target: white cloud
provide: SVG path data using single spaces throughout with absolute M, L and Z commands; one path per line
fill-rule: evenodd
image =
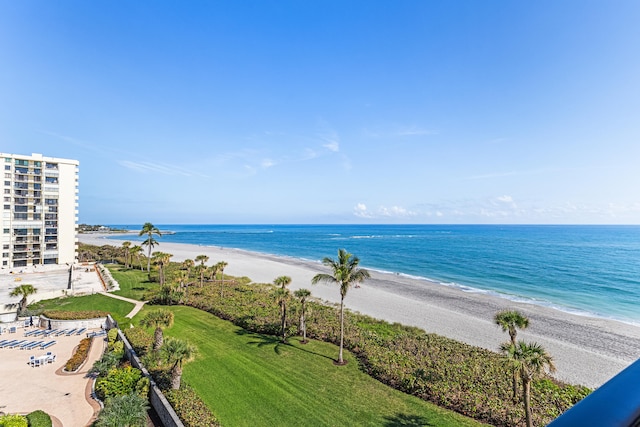
M 354 215 L 361 218 L 373 218 L 373 216 L 367 209 L 366 205 L 362 203 L 358 203 L 354 208 Z
M 327 143 L 322 146 L 326 148 L 330 151 L 334 152 L 338 152 L 339 150 L 339 141 L 328 141 Z
M 121 166 L 137 172 L 146 173 L 157 173 L 165 175 L 180 175 L 189 177 L 194 176 L 207 177 L 205 176 L 176 166 L 159 163 L 147 162 L 138 162 L 127 160 L 117 161 Z
M 503 195 L 496 198 L 496 199 L 498 202 L 509 203 L 513 203 L 513 199 L 512 197 L 507 195 Z
M 276 163 L 270 159 L 268 158 L 264 158 L 261 163 L 261 167 L 265 169 L 269 168 L 275 165 Z
M 379 209 L 380 215 L 387 217 L 406 217 L 415 216 L 417 213 L 398 206 L 393 206 L 388 208 L 383 206 L 382 205 Z

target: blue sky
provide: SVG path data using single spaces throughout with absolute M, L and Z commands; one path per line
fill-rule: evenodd
M 325 1 L 61 1 L 0 0 L 0 151 L 21 154 L 37 153 L 80 160 L 80 222 L 103 224 L 161 223 L 640 223 L 640 3 L 636 1 Z

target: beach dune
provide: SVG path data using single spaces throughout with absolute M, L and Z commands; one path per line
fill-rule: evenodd
M 517 302 L 477 292 L 469 292 L 437 283 L 394 274 L 371 271 L 371 278 L 359 288 L 351 288 L 345 300 L 345 306 L 351 310 L 389 321 L 422 328 L 427 331 L 491 350 L 497 351 L 502 342 L 508 341 L 508 335 L 492 322 L 495 312 L 515 308 L 530 318 L 530 327 L 518 333 L 519 339 L 538 342 L 553 356 L 557 369 L 556 377 L 563 381 L 595 388 L 601 385 L 637 359 L 640 351 L 640 327 L 613 320 L 576 315 L 541 306 Z M 250 277 L 254 282 L 272 283 L 277 276 L 286 275 L 292 278 L 291 289 L 308 288 L 314 297 L 337 304 L 340 296 L 337 287 L 325 284 L 311 285 L 311 279 L 315 274 L 326 271 L 321 263 L 227 248 L 161 242 L 155 249 L 173 254 L 172 261 L 180 262 L 188 258 L 193 259 L 201 253 L 209 256 L 209 265 L 221 261 L 228 262 L 225 274 Z M 80 234 L 80 242 L 96 245 L 109 244 L 119 246 L 127 237 L 120 240 L 106 239 L 104 235 Z M 337 253 L 325 255 L 333 258 L 337 257 Z M 366 260 L 362 260 L 362 266 L 366 269 Z

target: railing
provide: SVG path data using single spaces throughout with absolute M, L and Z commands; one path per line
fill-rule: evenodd
M 551 423 L 548 427 L 598 426 L 617 427 L 638 427 L 640 423 L 640 389 L 639 385 L 640 375 L 640 360 L 638 360 L 610 380 L 567 411 Z

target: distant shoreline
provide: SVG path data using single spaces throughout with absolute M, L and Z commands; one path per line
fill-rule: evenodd
M 350 289 L 345 302 L 348 308 L 374 317 L 417 327 L 477 346 L 497 351 L 498 345 L 509 338 L 491 321 L 497 310 L 518 309 L 531 319 L 531 328 L 519 333 L 519 338 L 542 343 L 555 359 L 558 370 L 556 377 L 567 382 L 596 388 L 637 359 L 640 346 L 640 327 L 614 320 L 573 314 L 547 307 L 514 301 L 485 293 L 471 292 L 423 279 L 371 270 L 372 278 L 359 289 Z M 310 285 L 311 277 L 322 270 L 322 266 L 316 262 L 236 249 L 178 243 L 161 242 L 155 249 L 174 254 L 172 261 L 179 261 L 204 253 L 210 257 L 209 264 L 223 260 L 229 263 L 224 272 L 236 276 L 247 276 L 256 282 L 272 282 L 275 277 L 285 274 L 293 278 L 291 289 L 309 288 L 315 297 L 334 303 L 340 301 L 337 289 L 327 285 Z M 110 239 L 104 234 L 91 233 L 78 236 L 81 242 L 100 246 L 106 244 L 118 246 L 125 240 Z

